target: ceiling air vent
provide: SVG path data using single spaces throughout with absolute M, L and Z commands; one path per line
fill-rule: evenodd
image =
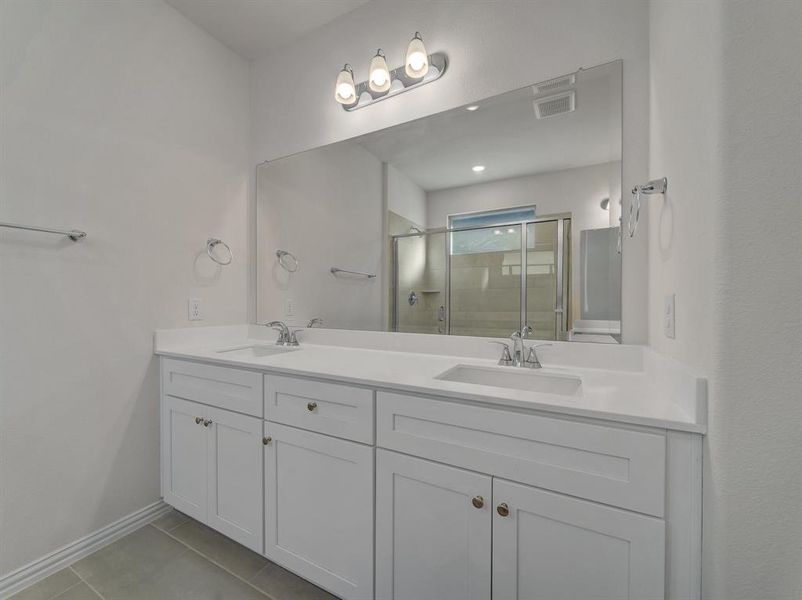
M 576 81 L 575 74 L 572 74 L 549 80 L 536 85 L 536 94 L 540 94 L 554 92 L 566 87 L 574 85 Z
M 561 94 L 554 95 L 540 99 L 534 101 L 534 108 L 537 120 L 552 116 L 564 113 L 575 111 L 575 91 L 569 91 Z

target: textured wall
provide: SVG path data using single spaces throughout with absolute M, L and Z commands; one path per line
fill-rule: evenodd
M 158 0 L 111 2 L 32 2 L 15 0 L 0 2 L 0 148 L 0 219 L 25 223 L 84 228 L 89 238 L 77 243 L 44 234 L 0 231 L 0 549 L 0 575 L 21 566 L 159 499 L 159 367 L 152 355 L 153 329 L 186 326 L 187 297 L 203 297 L 207 324 L 241 323 L 247 316 L 247 230 L 249 85 L 247 64 Z M 207 236 L 223 237 L 235 251 L 233 265 L 216 269 L 204 254 Z

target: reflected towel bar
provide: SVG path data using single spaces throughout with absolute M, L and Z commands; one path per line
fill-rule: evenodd
M 330 271 L 333 275 L 337 275 L 339 273 L 347 274 L 352 275 L 364 277 L 370 279 L 377 277 L 375 274 L 371 273 L 355 271 L 348 270 L 335 267 L 331 267 Z
M 24 225 L 4 222 L 0 222 L 0 227 L 3 227 L 31 231 L 55 234 L 67 236 L 73 241 L 77 241 L 85 238 L 87 235 L 84 231 L 76 230 L 63 230 Z

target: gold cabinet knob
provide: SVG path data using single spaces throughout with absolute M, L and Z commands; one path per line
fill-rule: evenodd
M 503 517 L 507 517 L 509 514 L 509 508 L 507 504 L 506 503 L 502 503 L 497 506 L 497 511 L 499 515 Z
M 307 405 L 307 407 L 308 411 L 312 412 L 316 410 L 317 406 L 317 403 L 315 402 L 309 402 Z
M 482 496 L 476 496 L 472 499 L 472 503 L 475 508 L 479 509 L 483 508 L 484 504 L 484 500 Z
M 204 427 L 209 427 L 210 424 L 214 421 L 206 419 L 208 420 L 204 420 L 203 423 Z
M 202 417 L 196 417 L 195 419 L 195 423 L 197 424 L 201 424 L 203 421 Z
M 272 437 L 268 437 L 263 437 L 263 445 L 267 445 L 271 444 L 272 440 Z

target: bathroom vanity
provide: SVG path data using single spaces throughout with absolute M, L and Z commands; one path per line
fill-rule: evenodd
M 543 370 L 497 367 L 485 340 L 365 332 L 307 331 L 299 349 L 276 348 L 264 327 L 244 327 L 158 332 L 155 344 L 162 370 L 162 491 L 165 502 L 344 599 L 461 598 L 699 598 L 700 586 L 702 436 L 705 431 L 705 382 L 639 347 L 562 344 L 543 352 Z M 429 339 L 428 353 L 410 351 Z M 483 372 L 492 385 L 471 382 Z

